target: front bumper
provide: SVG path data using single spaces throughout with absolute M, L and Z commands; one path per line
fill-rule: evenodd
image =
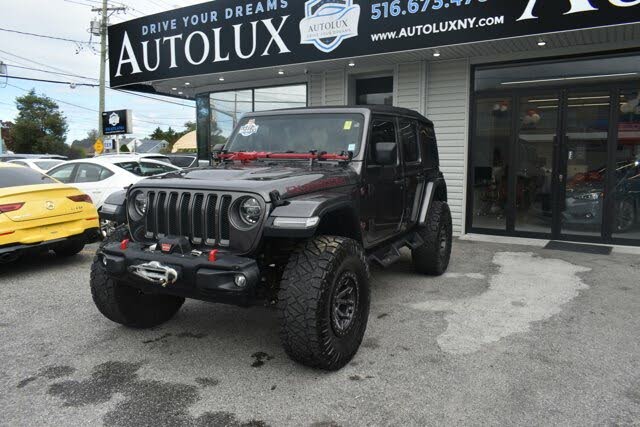
M 130 243 L 126 249 L 121 249 L 120 243 L 108 244 L 102 249 L 100 257 L 109 275 L 122 280 L 146 293 L 157 294 L 165 294 L 207 301 L 244 306 L 248 306 L 255 300 L 256 292 L 261 280 L 260 270 L 256 260 L 220 252 L 215 262 L 209 261 L 206 253 L 192 252 L 185 254 L 169 254 L 156 250 L 152 251 L 146 246 L 136 243 Z M 148 278 L 146 279 L 135 273 L 148 267 L 152 263 L 157 268 L 169 270 L 177 274 L 174 283 L 161 284 Z M 244 276 L 245 280 L 243 288 L 235 284 L 237 276 Z
M 14 243 L 0 246 L 0 255 L 16 252 L 41 251 L 55 248 L 55 247 L 70 241 L 76 240 L 80 240 L 88 244 L 98 241 L 100 237 L 100 233 L 98 228 L 90 228 L 79 234 L 73 235 L 66 237 L 30 244 Z

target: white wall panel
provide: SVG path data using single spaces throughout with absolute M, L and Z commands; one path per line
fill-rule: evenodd
M 429 63 L 427 68 L 426 101 L 426 114 L 434 123 L 438 141 L 441 160 L 441 168 L 447 181 L 449 202 L 452 211 L 454 232 L 457 236 L 464 232 L 464 217 L 466 197 L 466 170 L 468 143 L 470 84 L 470 66 L 467 60 L 436 62 Z

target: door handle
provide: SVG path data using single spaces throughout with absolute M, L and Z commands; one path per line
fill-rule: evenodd
M 406 179 L 402 179 L 394 181 L 394 184 L 397 185 L 404 185 L 406 183 Z
M 564 181 L 564 176 L 563 174 L 559 174 L 558 176 L 560 184 L 561 183 L 565 182 Z

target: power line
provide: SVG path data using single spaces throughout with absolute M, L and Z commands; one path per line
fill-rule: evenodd
M 55 98 L 49 97 L 51 99 L 59 103 L 67 105 L 84 110 L 89 111 L 96 113 L 98 112 L 98 110 L 72 103 Z M 167 123 L 161 123 L 137 118 L 134 120 L 144 123 L 160 126 L 167 126 Z M 9 86 L 21 90 L 25 92 L 31 92 L 24 88 L 10 84 L 6 84 Z
M 84 41 L 58 37 L 46 35 L 27 32 L 9 29 L 0 27 L 0 31 L 36 37 L 68 42 L 79 44 L 97 44 L 96 42 Z
M 70 73 L 63 69 L 55 67 L 25 58 L 0 49 L 0 52 L 4 53 L 8 55 L 14 56 L 25 61 L 32 62 L 36 64 L 62 72 L 65 75 L 69 77 L 75 77 L 88 80 L 98 81 L 98 79 L 93 78 Z M 166 103 L 180 106 L 184 107 L 195 108 L 195 106 L 191 105 L 184 104 L 179 102 L 162 99 L 150 96 L 124 90 L 112 88 L 107 88 L 110 90 L 124 93 L 130 95 L 153 100 Z M 43 70 L 37 70 L 44 73 L 49 71 Z M 57 74 L 53 70 L 50 74 Z M 64 82 L 64 84 L 72 84 L 70 83 Z
M 57 75 L 69 77 L 77 77 L 77 75 L 59 72 L 50 71 L 41 69 L 23 66 L 12 64 L 5 64 L 9 67 L 39 72 L 44 73 Z M 81 77 L 89 80 L 93 80 L 98 81 L 98 79 L 95 79 L 87 77 Z
M 96 87 L 100 86 L 96 84 L 82 83 L 68 82 L 52 80 L 31 78 L 15 76 L 3 75 L 2 77 L 19 80 L 39 82 L 49 83 L 56 84 L 62 84 L 70 86 L 77 86 Z

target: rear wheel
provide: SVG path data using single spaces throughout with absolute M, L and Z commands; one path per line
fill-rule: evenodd
M 452 219 L 450 209 L 446 202 L 435 201 L 431 207 L 429 213 L 426 226 L 418 230 L 425 243 L 412 251 L 412 256 L 414 267 L 419 273 L 438 276 L 444 274 L 448 267 L 450 260 L 452 244 Z
M 164 295 L 156 295 L 144 294 L 137 289 L 129 285 L 125 281 L 113 278 L 107 272 L 101 260 L 99 250 L 92 264 L 91 275 L 91 291 L 94 302 L 100 312 L 111 321 L 134 328 L 150 328 L 161 324 L 172 318 L 185 302 L 184 298 Z M 107 244 L 121 241 L 128 238 L 128 230 L 124 227 L 120 227 L 102 243 L 101 248 Z
M 370 303 L 369 270 L 362 248 L 356 241 L 340 237 L 319 236 L 300 245 L 292 253 L 285 271 L 279 294 L 279 305 L 281 326 L 280 335 L 285 350 L 292 359 L 308 366 L 328 370 L 337 370 L 343 367 L 354 357 L 360 346 L 367 326 Z

